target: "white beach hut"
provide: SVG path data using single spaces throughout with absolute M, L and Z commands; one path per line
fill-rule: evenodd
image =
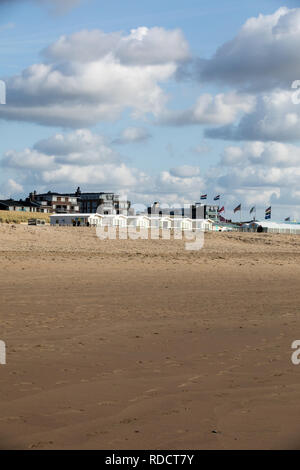
M 172 228 L 175 230 L 192 230 L 193 228 L 193 223 L 192 219 L 188 218 L 180 217 L 176 217 L 172 218 Z
M 103 216 L 96 214 L 90 214 L 74 213 L 69 214 L 50 214 L 50 225 L 67 226 L 94 226 L 101 225 L 102 220 L 101 217 Z
M 151 216 L 150 219 L 150 224 L 151 228 L 162 229 L 167 229 L 167 230 L 172 228 L 172 219 L 171 217 L 163 216 Z
M 145 228 L 145 229 L 150 227 L 150 219 L 148 216 L 142 215 L 138 215 L 134 216 L 128 216 L 127 219 L 127 226 L 130 227 L 141 228 Z
M 193 227 L 194 230 L 199 231 L 212 231 L 213 229 L 213 222 L 209 219 L 192 219 Z
M 122 228 L 126 227 L 127 223 L 127 218 L 125 215 L 117 214 L 112 214 L 104 215 L 96 214 L 99 215 L 102 217 L 102 226 L 111 227 L 122 227 Z

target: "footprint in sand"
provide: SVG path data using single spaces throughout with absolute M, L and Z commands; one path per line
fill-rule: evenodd
M 113 406 L 117 404 L 117 401 L 102 401 L 97 403 L 99 404 L 97 405 L 102 406 Z
M 34 443 L 29 445 L 28 448 L 31 449 L 37 448 L 41 448 L 45 446 L 52 445 L 53 443 L 53 441 L 43 442 L 39 441 L 41 442 Z

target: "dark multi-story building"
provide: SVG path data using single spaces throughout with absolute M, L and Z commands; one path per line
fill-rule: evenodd
M 40 205 L 32 202 L 27 199 L 25 201 L 21 199 L 18 201 L 12 199 L 8 199 L 6 200 L 0 200 L 0 210 L 14 211 L 31 212 L 40 212 Z
M 37 194 L 35 190 L 34 192 L 29 194 L 29 198 L 26 198 L 31 202 L 39 204 L 40 208 L 40 212 L 59 213 L 80 213 L 80 207 L 78 199 L 75 195 L 63 194 L 49 191 L 49 192 L 42 194 Z
M 219 206 L 217 205 L 208 205 L 200 203 L 196 203 L 192 205 L 188 205 L 183 208 L 177 207 L 169 208 L 165 208 L 161 206 L 158 202 L 154 202 L 152 206 L 148 208 L 148 214 L 155 215 L 159 215 L 182 216 L 194 219 L 210 219 L 215 221 L 219 219 L 219 212 L 218 214 Z
M 191 206 L 191 218 L 196 219 L 210 219 L 216 222 L 219 218 L 219 212 L 218 214 L 219 206 L 217 205 L 210 205 L 199 203 L 195 203 L 195 204 Z
M 147 211 L 148 215 L 169 216 L 184 216 L 189 217 L 189 209 L 184 208 L 180 207 L 170 207 L 172 208 L 160 206 L 160 202 L 154 202 L 151 206 L 147 208 Z
M 75 193 L 65 193 L 49 192 L 41 194 L 37 194 L 36 191 L 30 193 L 27 200 L 40 206 L 40 212 L 59 213 L 93 213 L 100 212 L 104 214 L 122 214 L 127 215 L 130 208 L 130 202 L 121 198 L 120 196 L 114 193 L 98 192 L 81 192 L 80 188 L 78 187 Z
M 127 215 L 131 205 L 129 201 L 123 199 L 118 195 L 114 193 L 100 192 L 81 192 L 80 188 L 77 188 L 77 191 L 73 195 L 78 198 L 81 213 L 96 213 L 96 212 L 104 214 L 118 214 Z

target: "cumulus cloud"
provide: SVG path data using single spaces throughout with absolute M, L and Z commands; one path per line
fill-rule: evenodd
M 45 56 L 51 60 L 65 60 L 76 61 L 81 63 L 101 59 L 110 54 L 121 63 L 125 65 L 163 65 L 170 62 L 178 63 L 188 60 L 190 55 L 188 44 L 180 29 L 172 30 L 166 30 L 160 27 L 147 28 L 146 26 L 131 30 L 130 34 L 126 36 L 120 32 L 106 33 L 99 30 L 89 31 L 85 30 L 75 33 L 70 36 L 62 36 L 58 41 L 47 48 L 44 52 Z
M 4 193 L 0 195 L 1 200 L 2 199 L 7 199 L 5 198 L 10 197 L 13 195 L 20 194 L 22 193 L 24 189 L 22 185 L 17 182 L 13 179 L 12 178 L 8 178 L 8 179 L 1 187 L 1 191 Z
M 173 169 L 172 171 L 163 171 L 157 176 L 156 181 L 156 185 L 157 193 L 161 192 L 162 188 L 164 194 L 170 194 L 177 195 L 177 199 L 183 200 L 184 199 L 190 202 L 199 197 L 199 193 L 201 189 L 205 187 L 205 179 L 198 171 L 195 176 L 188 172 L 184 175 L 184 170 L 177 169 L 177 171 Z
M 80 129 L 68 134 L 58 133 L 46 139 L 41 140 L 34 145 L 32 151 L 51 157 L 55 155 L 55 163 L 62 163 L 75 164 L 79 163 L 84 166 L 95 163 L 114 162 L 119 162 L 119 155 L 111 149 L 103 136 L 97 134 L 93 134 L 90 130 L 84 129 Z
M 242 203 L 244 210 L 255 204 L 260 211 L 257 217 L 262 217 L 266 206 L 272 204 L 276 206 L 275 217 L 283 217 L 286 209 L 279 208 L 283 204 L 293 206 L 300 216 L 298 190 L 300 178 L 300 147 L 290 144 L 274 142 L 248 142 L 242 146 L 230 145 L 224 149 L 219 164 L 209 172 L 206 183 L 208 186 L 215 187 L 222 196 L 228 215 L 234 215 L 227 209 L 235 207 L 238 203 Z
M 0 185 L 0 200 L 3 200 L 11 198 L 21 198 L 24 189 L 22 185 L 11 178 L 7 178 L 5 182 L 4 183 Z
M 248 143 L 242 147 L 236 146 L 229 146 L 225 148 L 221 161 L 221 165 L 228 166 L 243 167 L 251 165 L 261 165 L 269 168 L 276 167 L 279 169 L 290 167 L 300 167 L 300 149 L 298 146 L 275 142 L 255 142 L 251 143 Z
M 21 151 L 10 150 L 4 153 L 2 160 L 2 166 L 6 168 L 30 170 L 35 171 L 45 171 L 42 176 L 46 174 L 48 179 L 52 173 L 55 175 L 60 175 L 64 173 L 64 169 L 70 170 L 70 178 L 72 173 L 75 173 L 77 178 L 76 167 L 89 174 L 90 169 L 95 169 L 99 164 L 99 172 L 102 165 L 109 165 L 112 167 L 122 167 L 122 163 L 118 154 L 108 146 L 104 137 L 93 133 L 85 129 L 81 129 L 68 134 L 61 134 L 59 133 L 38 142 L 31 148 L 27 148 Z
M 31 148 L 26 148 L 20 151 L 10 150 L 3 155 L 1 162 L 2 169 L 9 174 L 13 171 L 15 180 L 19 182 L 29 191 L 35 188 L 44 191 L 51 189 L 59 190 L 64 192 L 80 185 L 86 190 L 113 191 L 128 195 L 136 202 L 148 203 L 158 198 L 163 202 L 171 203 L 182 203 L 194 200 L 205 185 L 205 180 L 198 167 L 184 165 L 168 170 L 162 171 L 155 175 L 151 176 L 136 168 L 130 167 L 124 162 L 119 154 L 109 147 L 107 139 L 86 129 L 81 129 L 65 134 L 59 133 L 38 142 Z
M 180 31 L 167 31 L 160 28 L 139 28 L 126 35 L 118 33 L 106 34 L 100 31 L 85 31 L 61 38 L 44 52 L 46 59 L 44 63 L 35 64 L 24 70 L 21 74 L 7 79 L 7 106 L 0 108 L 0 119 L 36 122 L 40 124 L 78 128 L 90 126 L 104 120 L 113 120 L 119 117 L 123 110 L 130 109 L 134 117 L 147 113 L 159 114 L 166 103 L 166 97 L 159 84 L 170 79 L 175 73 L 178 61 L 184 60 L 188 53 L 188 46 Z M 160 37 L 163 42 L 157 51 L 157 44 Z
M 270 89 L 276 87 L 287 87 L 300 76 L 300 62 L 298 45 L 300 40 L 300 8 L 290 9 L 283 7 L 270 15 L 261 15 L 248 19 L 235 37 L 218 48 L 215 54 L 211 59 L 200 62 L 199 79 L 205 81 L 214 81 L 219 83 L 232 85 L 239 88 L 257 90 Z
M 278 220 L 288 216 L 300 218 L 300 194 L 299 190 L 300 172 L 300 147 L 295 145 L 275 142 L 248 142 L 242 145 L 231 145 L 226 147 L 222 153 L 220 162 L 209 170 L 205 176 L 205 185 L 209 190 L 222 195 L 221 204 L 225 206 L 227 218 L 240 219 L 233 212 L 233 208 L 242 203 L 242 220 L 249 219 L 254 215 L 249 213 L 250 208 L 255 205 L 257 209 L 256 217 L 259 219 L 264 218 L 264 210 L 271 204 L 273 208 L 273 219 Z
M 205 135 L 211 138 L 220 138 L 226 140 L 252 140 L 271 141 L 273 140 L 286 142 L 299 140 L 300 126 L 300 104 L 294 104 L 293 99 L 294 91 L 276 90 L 270 93 L 263 93 L 257 97 L 256 104 L 250 113 L 244 115 L 239 122 L 234 124 L 206 130 Z
M 230 146 L 225 149 L 221 160 L 221 164 L 224 168 L 224 173 L 219 177 L 218 182 L 228 187 L 259 187 L 263 186 L 284 187 L 292 187 L 298 185 L 300 174 L 300 148 L 293 145 L 274 142 L 254 142 L 245 144 L 243 147 L 235 146 Z
M 121 144 L 136 143 L 143 142 L 147 140 L 151 137 L 151 135 L 146 129 L 138 127 L 129 127 L 125 129 L 124 129 L 119 137 L 112 142 L 116 144 Z
M 195 124 L 218 125 L 223 125 L 234 122 L 241 113 L 249 113 L 254 107 L 255 103 L 255 99 L 253 96 L 245 94 L 238 94 L 234 92 L 226 94 L 222 93 L 213 96 L 210 94 L 204 94 L 199 97 L 194 107 L 183 111 L 164 111 L 158 121 L 163 124 L 181 126 Z
M 3 167 L 10 168 L 15 170 L 20 169 L 30 169 L 38 171 L 43 169 L 47 169 L 54 166 L 55 162 L 55 158 L 52 156 L 48 156 L 38 152 L 29 148 L 27 148 L 19 152 L 12 150 L 5 152 L 2 162 Z

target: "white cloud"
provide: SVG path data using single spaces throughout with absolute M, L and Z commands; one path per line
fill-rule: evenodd
M 300 147 L 292 145 L 275 142 L 269 142 L 265 143 L 261 142 L 246 143 L 243 147 L 235 146 L 229 146 L 225 148 L 221 163 L 225 166 L 245 167 L 249 165 L 262 165 L 270 168 L 275 167 L 279 169 L 291 167 L 300 167 Z
M 210 171 L 206 182 L 208 186 L 215 186 L 222 195 L 227 210 L 242 202 L 244 209 L 255 203 L 261 210 L 261 217 L 266 206 L 271 204 L 276 206 L 275 217 L 283 217 L 287 208 L 280 210 L 280 205 L 291 205 L 298 213 L 299 197 L 300 167 L 300 147 L 294 145 L 275 142 L 250 142 L 240 146 L 229 146 L 224 149 L 220 163 Z
M 300 130 L 300 104 L 293 104 L 293 97 L 295 90 L 286 91 L 277 89 L 269 93 L 264 93 L 258 96 L 256 105 L 251 112 L 243 116 L 237 124 L 206 130 L 205 135 L 211 138 L 218 138 L 230 140 L 241 140 L 282 141 L 286 142 L 299 140 Z
M 45 155 L 34 150 L 34 149 L 27 148 L 19 152 L 12 150 L 5 152 L 2 162 L 3 167 L 7 168 L 18 169 L 30 169 L 34 171 L 38 171 L 46 168 L 53 167 L 55 163 L 55 157 L 51 156 Z
M 131 30 L 130 34 L 126 36 L 120 32 L 106 33 L 99 30 L 85 30 L 75 33 L 70 36 L 63 36 L 44 51 L 44 55 L 52 61 L 66 60 L 80 62 L 88 62 L 102 59 L 108 55 L 112 55 L 118 62 L 124 65 L 138 65 L 142 66 L 157 65 L 163 65 L 170 62 L 175 63 L 185 61 L 190 57 L 189 46 L 180 29 L 172 30 L 166 30 L 160 27 L 147 28 L 146 26 Z
M 106 34 L 100 31 L 85 31 L 61 38 L 46 50 L 46 62 L 30 66 L 19 75 L 7 79 L 7 105 L 0 108 L 0 118 L 11 120 L 28 121 L 46 125 L 73 127 L 86 127 L 104 120 L 113 120 L 119 117 L 124 109 L 130 109 L 135 118 L 146 113 L 157 114 L 162 111 L 167 99 L 159 84 L 172 78 L 176 70 L 178 61 L 184 60 L 188 53 L 188 47 L 180 31 L 167 31 L 160 28 L 140 28 L 127 35 L 118 33 Z M 163 42 L 157 51 L 157 43 L 159 36 Z
M 241 113 L 249 113 L 254 107 L 255 103 L 255 99 L 252 95 L 239 94 L 232 92 L 227 94 L 221 93 L 214 96 L 210 94 L 204 94 L 199 97 L 194 107 L 183 111 L 165 111 L 164 110 L 158 121 L 163 124 L 169 124 L 180 126 L 195 124 L 218 125 L 223 125 L 234 122 Z
M 117 165 L 107 163 L 103 164 L 81 166 L 80 164 L 76 165 L 64 164 L 60 165 L 57 169 L 53 169 L 46 170 L 41 173 L 42 180 L 45 184 L 52 185 L 62 185 L 66 184 L 91 186 L 96 184 L 106 188 L 110 185 L 112 188 L 125 189 L 134 186 L 138 184 L 139 179 L 143 177 L 143 173 L 131 168 L 128 168 L 124 163 Z
M 200 175 L 200 171 L 197 171 L 196 175 L 192 176 L 190 172 L 187 172 L 184 176 L 184 171 L 177 169 L 177 173 L 174 169 L 171 171 L 163 171 L 158 175 L 156 179 L 156 183 L 157 193 L 159 193 L 163 190 L 163 194 L 176 194 L 178 200 L 187 200 L 192 201 L 199 197 L 199 193 L 201 189 L 205 187 L 205 179 Z M 180 174 L 180 176 L 176 176 L 175 173 Z
M 1 162 L 3 170 L 9 173 L 14 170 L 14 178 L 22 183 L 28 192 L 35 188 L 45 192 L 51 189 L 59 190 L 65 192 L 80 185 L 87 190 L 114 191 L 125 194 L 136 202 L 149 203 L 157 198 L 166 203 L 179 203 L 190 202 L 199 197 L 199 192 L 205 187 L 205 178 L 201 175 L 199 167 L 184 165 L 174 168 L 169 171 L 161 171 L 157 175 L 151 176 L 136 168 L 130 167 L 122 160 L 120 155 L 109 147 L 105 138 L 86 129 L 82 129 L 65 134 L 59 133 L 38 142 L 31 148 L 27 148 L 21 151 L 10 150 L 5 153 Z
M 221 161 L 221 166 L 223 166 L 225 171 L 219 178 L 219 182 L 231 188 L 242 187 L 259 187 L 263 186 L 284 187 L 292 187 L 298 185 L 300 180 L 300 147 L 276 142 L 254 142 L 245 144 L 243 147 L 235 146 L 230 146 L 225 149 Z
M 300 59 L 299 55 L 300 27 L 300 8 L 290 9 L 284 6 L 271 15 L 261 15 L 248 19 L 234 38 L 219 47 L 212 59 L 200 63 L 200 80 L 215 81 L 220 83 L 233 85 L 240 88 L 259 89 L 270 89 L 274 87 L 290 86 L 291 82 L 300 77 Z
M 89 130 L 85 129 L 80 129 L 68 134 L 58 133 L 46 139 L 41 140 L 34 145 L 33 150 L 41 153 L 50 157 L 54 156 L 56 163 L 79 164 L 83 166 L 91 164 L 103 163 L 107 162 L 114 163 L 119 162 L 119 155 L 109 147 L 106 140 L 102 135 L 94 134 Z
M 2 185 L 1 186 L 1 190 L 0 199 L 6 199 L 14 196 L 19 195 L 23 192 L 24 189 L 22 185 L 17 182 L 13 179 L 12 178 L 8 178 L 8 180 Z

